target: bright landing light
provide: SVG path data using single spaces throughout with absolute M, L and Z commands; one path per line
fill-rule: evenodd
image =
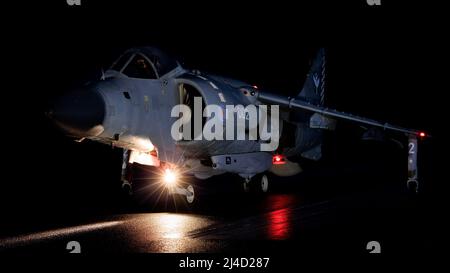
M 166 169 L 163 176 L 163 181 L 164 181 L 166 185 L 170 186 L 175 184 L 177 179 L 177 175 L 175 171 L 170 169 Z

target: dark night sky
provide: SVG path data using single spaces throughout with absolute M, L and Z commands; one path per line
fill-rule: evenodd
M 84 195 L 84 190 L 93 184 L 93 192 L 102 192 L 94 198 L 109 200 L 108 190 L 101 190 L 108 179 L 120 173 L 117 152 L 107 147 L 92 144 L 80 145 L 62 137 L 45 119 L 43 113 L 51 100 L 69 88 L 87 79 L 99 77 L 101 68 L 107 66 L 123 49 L 138 45 L 155 45 L 176 56 L 185 66 L 231 76 L 280 93 L 296 93 L 301 87 L 308 68 L 308 61 L 318 47 L 323 46 L 328 50 L 328 105 L 341 110 L 405 126 L 433 131 L 434 127 L 430 121 L 436 112 L 433 106 L 437 99 L 436 82 L 432 80 L 434 62 L 439 57 L 440 49 L 436 48 L 438 31 L 430 21 L 424 19 L 426 10 L 392 7 L 388 3 L 381 7 L 367 7 L 364 1 L 355 1 L 350 4 L 336 3 L 325 8 L 314 6 L 297 7 L 292 4 L 254 6 L 246 7 L 228 2 L 213 4 L 209 1 L 193 6 L 182 5 L 132 4 L 125 0 L 115 4 L 82 0 L 82 7 L 68 7 L 63 0 L 59 4 L 41 3 L 22 9 L 18 18 L 24 25 L 9 28 L 8 34 L 13 36 L 4 43 L 13 49 L 9 55 L 13 69 L 7 72 L 13 88 L 7 94 L 17 106 L 7 111 L 6 124 L 9 131 L 7 145 L 8 170 L 14 178 L 2 191 L 2 209 L 13 215 L 16 210 L 26 211 L 32 208 L 50 211 L 67 206 L 72 208 L 89 202 L 90 195 Z

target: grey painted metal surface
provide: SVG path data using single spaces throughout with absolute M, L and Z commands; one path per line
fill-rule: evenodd
M 142 47 L 128 50 L 106 71 L 102 79 L 89 84 L 84 92 L 96 93 L 104 103 L 104 111 L 95 117 L 103 117 L 103 122 L 95 122 L 96 128 L 102 128 L 92 133 L 94 128 L 75 128 L 77 123 L 67 122 L 67 114 L 64 121 L 58 119 L 58 113 L 50 113 L 56 122 L 70 135 L 80 138 L 85 138 L 144 154 L 151 154 L 156 158 L 158 163 L 171 164 L 184 168 L 199 178 L 205 178 L 225 172 L 231 172 L 247 177 L 269 170 L 272 165 L 272 155 L 279 154 L 287 157 L 300 156 L 315 160 L 320 160 L 323 130 L 333 130 L 336 125 L 336 119 L 346 120 L 359 124 L 402 133 L 409 136 L 409 144 L 415 147 L 409 155 L 408 161 L 409 181 L 418 181 L 417 170 L 417 137 L 419 131 L 400 127 L 330 109 L 324 106 L 325 74 L 325 50 L 320 50 L 307 77 L 303 88 L 297 97 L 292 98 L 270 93 L 241 81 L 195 71 L 189 71 L 181 67 L 178 62 L 156 48 Z M 171 116 L 171 111 L 174 106 L 180 104 L 190 105 L 195 97 L 200 97 L 202 105 L 216 105 L 226 114 L 226 105 L 237 105 L 262 107 L 263 104 L 281 106 L 280 124 L 281 135 L 279 148 L 272 152 L 260 152 L 261 140 L 208 140 L 202 139 L 174 140 L 171 134 L 172 124 L 178 119 Z M 76 105 L 70 109 L 78 113 L 86 113 L 90 110 Z M 292 141 L 284 141 L 284 136 L 291 137 Z M 200 118 L 203 124 L 211 118 Z M 77 119 L 89 117 L 78 114 Z M 222 129 L 226 132 L 224 120 Z M 82 124 L 94 124 L 86 121 Z M 190 165 L 197 165 L 194 170 Z

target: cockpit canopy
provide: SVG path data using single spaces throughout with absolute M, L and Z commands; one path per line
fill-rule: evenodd
M 140 47 L 136 48 L 133 48 L 126 51 L 114 62 L 110 69 L 120 72 L 129 77 L 145 79 L 157 79 L 171 71 L 179 65 L 177 61 L 158 49 L 151 47 Z

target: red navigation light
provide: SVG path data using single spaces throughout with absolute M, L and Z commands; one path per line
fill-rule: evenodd
M 285 164 L 286 162 L 283 156 L 281 155 L 274 155 L 273 158 L 273 164 L 277 165 L 281 164 Z
M 256 89 L 258 89 L 258 86 L 256 85 L 251 86 Z
M 426 137 L 426 133 L 424 132 L 419 132 L 419 136 L 422 138 Z

